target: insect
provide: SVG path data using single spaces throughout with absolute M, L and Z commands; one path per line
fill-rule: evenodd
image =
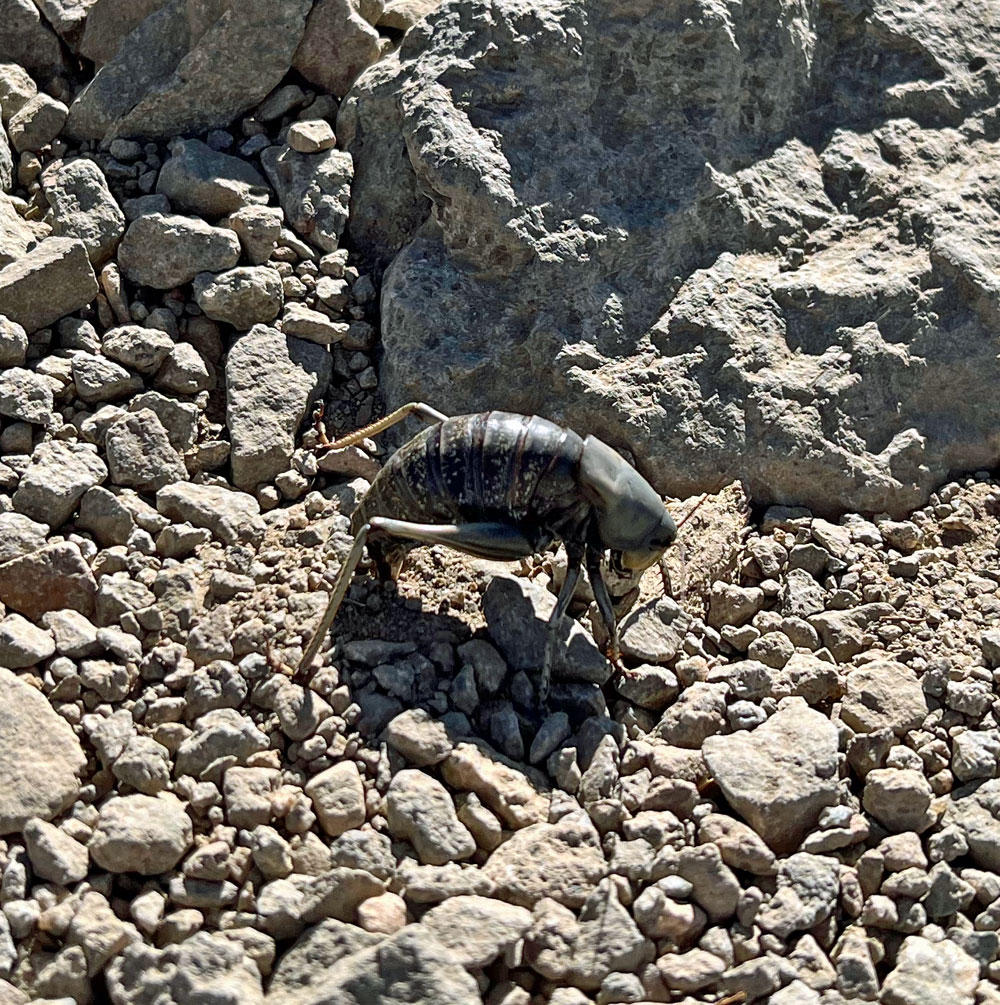
M 542 417 L 495 411 L 448 417 L 420 402 L 409 403 L 382 419 L 326 446 L 340 448 L 379 433 L 414 413 L 431 424 L 393 453 L 352 515 L 353 548 L 339 571 L 325 612 L 298 667 L 297 677 L 307 674 L 345 596 L 351 578 L 366 546 L 380 579 L 395 578 L 408 551 L 423 544 L 440 544 L 481 558 L 514 561 L 535 554 L 557 539 L 565 544 L 568 570 L 549 620 L 538 694 L 543 702 L 548 693 L 558 625 L 567 611 L 584 563 L 609 637 L 608 656 L 616 664 L 620 660 L 616 614 L 602 572 L 602 558 L 609 552 L 608 567 L 617 576 L 633 582 L 662 556 L 678 530 L 657 492 L 624 458 L 594 435 L 583 437 Z

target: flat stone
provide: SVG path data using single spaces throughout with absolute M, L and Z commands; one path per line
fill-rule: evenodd
M 347 831 L 361 826 L 366 818 L 364 787 L 357 767 L 352 761 L 345 761 L 324 770 L 311 778 L 305 787 L 306 794 L 312 799 L 317 818 L 324 832 L 332 837 L 337 837 Z
M 154 374 L 173 349 L 174 341 L 167 333 L 159 329 L 129 324 L 108 329 L 101 338 L 101 348 L 105 355 L 145 376 Z
M 22 326 L 0 315 L 0 368 L 13 367 L 21 367 L 25 361 L 28 342 L 27 334 Z M 8 263 L 3 260 L 2 248 L 0 251 L 0 267 Z M 2 230 L 2 223 L 0 223 L 0 230 Z
M 134 488 L 142 492 L 155 492 L 166 485 L 186 480 L 188 475 L 183 459 L 170 443 L 167 433 L 156 414 L 147 408 L 124 416 L 110 426 L 106 435 L 105 447 L 112 484 Z
M 212 485 L 185 483 L 175 483 L 158 490 L 156 503 L 158 512 L 176 521 L 185 521 L 197 527 L 207 527 L 222 543 L 233 544 L 242 539 L 256 539 L 263 534 L 264 526 L 261 520 L 259 504 L 253 496 Z
M 383 735 L 388 744 L 400 753 L 411 764 L 417 767 L 425 767 L 439 762 L 445 758 L 454 747 L 446 726 L 423 709 L 408 709 L 391 720 L 386 727 Z
M 362 6 L 339 0 L 317 0 L 307 20 L 305 31 L 294 56 L 293 66 L 310 82 L 338 96 L 344 96 L 353 82 L 364 69 L 378 60 L 381 53 L 379 35 L 361 12 Z
M 48 237 L 18 260 L 0 270 L 0 314 L 21 325 L 30 334 L 89 304 L 100 291 L 84 243 L 74 238 Z
M 66 105 L 44 93 L 38 93 L 28 100 L 8 119 L 7 128 L 11 143 L 18 152 L 37 152 L 57 137 L 66 121 L 68 110 Z
M 52 656 L 55 651 L 55 643 L 51 634 L 38 628 L 18 614 L 11 614 L 0 621 L 0 667 L 11 669 L 19 669 L 35 665 Z
M 134 394 L 143 388 L 142 379 L 117 363 L 100 355 L 84 352 L 76 352 L 72 358 L 72 374 L 77 395 L 82 401 L 92 404 L 120 400 Z
M 49 610 L 74 609 L 87 616 L 93 612 L 97 588 L 96 582 L 89 566 L 83 558 L 77 546 L 69 541 L 48 546 L 0 565 L 0 601 L 35 622 Z
M 709 769 L 729 802 L 776 853 L 783 854 L 793 851 L 817 821 L 822 809 L 837 802 L 839 793 L 837 773 L 837 730 L 827 717 L 810 709 L 800 698 L 787 699 L 774 715 L 753 731 L 705 738 L 702 750 Z
M 171 155 L 161 169 L 157 179 L 156 192 L 169 198 L 172 205 L 182 211 L 211 218 L 233 213 L 248 205 L 267 205 L 270 191 L 264 178 L 248 161 L 216 151 L 198 139 L 175 140 L 171 147 Z
M 139 794 L 111 798 L 101 807 L 99 818 L 89 845 L 91 855 L 97 865 L 113 873 L 136 872 L 146 876 L 168 871 L 176 865 L 193 840 L 192 823 L 181 802 L 174 795 L 164 794 L 155 797 Z
M 232 445 L 233 482 L 240 489 L 251 489 L 260 483 L 269 481 L 288 468 L 295 445 L 295 435 L 316 399 L 324 393 L 332 372 L 331 356 L 320 347 L 286 335 L 263 325 L 256 325 L 248 334 L 239 339 L 230 351 L 226 364 L 227 419 Z
M 83 880 L 89 872 L 89 855 L 87 847 L 63 831 L 40 818 L 32 818 L 26 822 L 23 831 L 26 846 L 33 871 L 39 878 L 64 886 Z
M 621 651 L 623 655 L 651 663 L 666 663 L 675 658 L 680 650 L 692 618 L 671 598 L 657 598 L 635 608 L 621 621 L 620 630 Z
M 49 531 L 48 524 L 37 522 L 22 514 L 14 512 L 0 513 L 0 565 L 11 560 L 36 551 L 43 547 Z
M 453 897 L 428 911 L 421 920 L 442 944 L 453 952 L 457 960 L 465 967 L 474 969 L 488 966 L 522 937 L 532 923 L 532 914 L 526 908 L 504 903 L 495 899 L 476 896 Z
M 80 786 L 78 775 L 86 766 L 86 757 L 73 730 L 66 721 L 54 711 L 46 698 L 7 669 L 0 668 L 0 835 L 20 832 L 31 818 L 37 817 L 47 821 L 63 811 L 77 798 Z
M 153 213 L 136 218 L 129 226 L 119 246 L 118 261 L 126 277 L 133 282 L 159 289 L 169 289 L 190 282 L 200 272 L 220 272 L 236 265 L 239 257 L 239 240 L 231 230 L 210 225 L 201 219 L 170 214 Z
M 42 375 L 20 367 L 14 367 L 0 372 L 0 415 L 14 420 L 47 427 L 52 420 L 54 401 L 53 385 L 51 381 Z
M 307 307 L 302 304 L 293 302 L 286 305 L 280 324 L 281 330 L 287 334 L 321 345 L 332 345 L 340 342 L 347 336 L 350 326 L 343 322 L 334 321 L 325 314 Z

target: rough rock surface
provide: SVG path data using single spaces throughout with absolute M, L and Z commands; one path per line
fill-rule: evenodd
M 383 291 L 384 385 L 391 407 L 421 396 L 450 414 L 476 410 L 487 393 L 492 406 L 545 414 L 631 447 L 660 490 L 686 495 L 728 471 L 742 475 L 757 501 L 796 501 L 826 512 L 849 508 L 900 513 L 921 502 L 949 470 L 993 464 L 1000 448 L 986 401 L 998 377 L 990 273 L 997 246 L 996 222 L 981 208 L 997 187 L 995 139 L 988 125 L 998 86 L 981 75 L 998 50 L 983 21 L 950 7 L 915 19 L 906 5 L 885 5 L 854 17 L 843 4 L 787 6 L 769 18 L 754 4 L 723 10 L 697 2 L 681 20 L 663 7 L 618 7 L 597 1 L 524 10 L 518 3 L 443 5 L 407 34 L 396 63 L 376 64 L 355 83 L 337 129 L 357 164 L 351 230 L 358 245 L 387 269 Z M 931 419 L 924 405 L 943 387 L 954 389 Z M 650 38 L 658 39 L 658 58 L 647 57 Z M 606 65 L 611 38 L 617 65 Z
M 80 785 L 78 776 L 86 764 L 86 757 L 71 727 L 53 711 L 45 697 L 9 670 L 0 667 L 0 718 L 2 722 L 0 739 L 0 834 L 20 831 L 29 819 L 36 817 L 49 820 L 67 808 L 77 797 Z

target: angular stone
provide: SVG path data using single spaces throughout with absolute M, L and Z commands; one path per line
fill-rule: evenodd
M 13 497 L 14 507 L 17 511 L 39 522 L 44 522 L 53 527 L 59 527 L 71 516 L 84 493 L 92 486 L 101 483 L 108 475 L 107 467 L 94 450 L 83 445 L 58 441 L 45 441 L 37 447 Z
M 294 302 L 287 305 L 281 319 L 280 325 L 282 332 L 322 345 L 331 345 L 340 342 L 345 338 L 350 326 L 342 322 L 333 321 L 328 315 Z
M 21 831 L 29 819 L 37 817 L 47 821 L 63 811 L 77 798 L 80 786 L 78 775 L 86 765 L 86 757 L 72 728 L 51 706 L 44 696 L 8 670 L 0 668 L 0 779 L 0 834 L 4 835 Z
M 239 257 L 239 241 L 231 230 L 212 226 L 200 219 L 170 214 L 153 213 L 136 218 L 129 226 L 119 246 L 118 261 L 126 277 L 133 282 L 159 289 L 170 289 L 191 281 L 199 272 L 219 272 L 236 265 Z
M 269 147 L 262 155 L 262 164 L 277 194 L 286 218 L 294 229 L 313 244 L 325 251 L 335 251 L 348 217 L 353 166 L 351 156 L 345 152 L 331 149 L 317 154 L 301 154 L 287 147 Z
M 548 620 L 557 600 L 550 592 L 519 577 L 499 575 L 492 578 L 483 596 L 483 610 L 490 636 L 513 671 L 540 668 L 548 634 Z M 557 633 L 552 669 L 554 678 L 584 681 L 603 684 L 611 677 L 612 667 L 589 633 L 576 620 L 565 618 Z
M 191 821 L 181 802 L 174 795 L 162 794 L 156 797 L 137 795 L 114 797 L 102 805 L 97 825 L 89 844 L 91 856 L 99 867 L 115 873 L 134 872 L 149 876 L 172 869 L 193 841 L 193 834 Z
M 554 823 L 536 823 L 516 831 L 492 853 L 483 868 L 485 876 L 497 883 L 497 891 L 506 901 L 526 907 L 532 907 L 541 899 L 549 897 L 568 907 L 575 908 L 583 904 L 605 874 L 607 866 L 600 848 L 598 834 L 584 813 L 571 813 Z
M 880 1000 L 887 1005 L 935 1005 L 946 1002 L 956 1005 L 972 1005 L 979 976 L 979 963 L 948 939 L 934 943 L 920 936 L 910 935 L 904 940 L 897 957 L 895 967 L 885 979 Z
M 83 880 L 89 872 L 89 855 L 87 847 L 63 831 L 40 818 L 33 818 L 26 822 L 23 831 L 25 843 L 34 873 L 40 878 L 64 886 Z
M 232 444 L 233 481 L 238 488 L 251 489 L 260 483 L 269 481 L 288 468 L 295 445 L 295 435 L 314 402 L 326 389 L 332 370 L 331 356 L 319 347 L 285 335 L 272 328 L 258 324 L 231 348 L 226 364 L 227 418 Z
M 54 400 L 52 382 L 42 375 L 19 367 L 15 367 L 0 372 L 0 415 L 19 421 L 43 426 L 47 426 L 51 422 Z
M 248 161 L 216 151 L 199 139 L 176 140 L 171 147 L 171 156 L 162 167 L 157 179 L 156 192 L 167 196 L 175 207 L 182 211 L 211 218 L 233 213 L 248 205 L 267 205 L 270 193 L 266 181 Z
M 305 31 L 294 56 L 293 66 L 310 82 L 340 97 L 346 94 L 352 83 L 363 70 L 377 60 L 381 53 L 379 34 L 359 12 L 359 4 L 346 0 L 318 0 L 307 19 Z
M 174 347 L 174 342 L 168 334 L 158 329 L 129 324 L 108 329 L 101 338 L 101 350 L 111 358 L 145 376 L 149 376 L 155 373 Z
M 885 728 L 891 729 L 898 737 L 920 726 L 929 710 L 926 696 L 915 674 L 909 667 L 892 660 L 878 660 L 850 670 L 846 676 L 845 693 L 841 709 L 841 719 L 857 732 L 871 732 Z
M 242 539 L 256 539 L 263 534 L 264 526 L 260 516 L 260 507 L 255 498 L 247 494 L 207 484 L 175 483 L 158 490 L 156 503 L 158 511 L 173 520 L 187 522 L 195 526 L 208 528 L 222 543 L 233 544 Z
M 99 67 L 108 62 L 115 54 L 119 45 L 149 14 L 163 6 L 165 0 L 97 0 L 90 10 L 85 23 L 83 36 L 80 43 L 80 53 Z
M 225 933 L 199 931 L 177 944 L 158 949 L 141 942 L 134 942 L 111 961 L 106 970 L 106 979 L 112 999 L 125 1005 L 142 1005 L 155 1002 L 171 1003 L 224 1002 L 242 1005 L 265 1005 L 260 969 L 240 942 L 226 937 Z
M 28 340 L 26 332 L 22 326 L 0 315 L 0 368 L 13 367 L 20 367 L 25 361 Z M 0 250 L 0 267 L 7 263 L 3 261 L 2 252 Z M 2 231 L 2 223 L 0 223 L 0 231 Z
M 440 762 L 449 754 L 454 746 L 445 725 L 431 716 L 426 710 L 417 708 L 404 711 L 389 722 L 383 734 L 389 745 L 400 753 L 411 764 L 417 767 L 424 767 Z
M 251 205 L 242 208 L 220 221 L 220 225 L 230 228 L 237 234 L 245 258 L 253 265 L 262 264 L 268 260 L 280 235 L 283 219 L 281 208 Z
M 10 614 L 0 622 L 0 667 L 11 669 L 19 669 L 35 665 L 53 655 L 55 651 L 55 643 L 51 634 L 38 628 L 18 614 Z
M 425 773 L 415 769 L 405 769 L 394 776 L 386 795 L 386 814 L 391 836 L 411 842 L 421 861 L 427 864 L 440 865 L 470 857 L 476 850 L 476 842 L 465 826 L 458 819 L 451 796 L 441 783 Z
M 187 479 L 187 470 L 183 460 L 170 443 L 168 436 L 156 414 L 150 410 L 144 409 L 137 412 L 131 412 L 116 421 L 109 427 L 106 437 L 106 452 L 111 480 L 114 485 L 131 487 L 143 492 L 154 492 L 166 485 Z
M 0 314 L 21 325 L 30 334 L 89 304 L 99 290 L 86 247 L 79 239 L 50 236 L 17 261 L 0 270 Z
M 0 22 L 3 26 L 3 31 L 0 35 L 0 61 L 10 61 L 37 73 L 45 75 L 62 68 L 63 62 L 58 38 L 41 19 L 38 7 L 29 0 L 1 0 L 0 5 Z
M 125 230 L 125 216 L 109 190 L 103 174 L 97 164 L 87 158 L 79 158 L 68 162 L 58 161 L 46 167 L 41 176 L 42 190 L 51 208 L 45 218 L 54 236 L 79 239 L 85 244 L 91 264 L 98 266 L 111 257 Z
M 154 383 L 157 389 L 184 395 L 194 395 L 201 391 L 214 389 L 216 385 L 215 371 L 193 345 L 187 342 L 178 342 L 172 349 L 157 372 Z
M 229 125 L 234 119 L 263 99 L 288 71 L 310 7 L 309 0 L 246 0 L 236 17 L 227 2 L 213 2 L 193 13 L 183 0 L 169 0 L 138 23 L 71 105 L 68 132 L 82 140 L 122 137 L 170 137 Z M 106 55 L 112 42 L 103 48 Z
M 837 776 L 838 731 L 827 717 L 808 708 L 800 698 L 785 699 L 775 714 L 755 730 L 723 736 L 709 736 L 704 742 L 702 750 L 709 769 L 729 802 L 776 853 L 783 854 L 793 851 L 816 822 L 822 809 L 837 802 L 839 791 Z
M 72 373 L 77 395 L 82 401 L 93 404 L 110 401 L 120 400 L 133 394 L 142 388 L 142 379 L 116 363 L 100 355 L 78 351 L 72 358 Z
M 7 128 L 13 147 L 19 152 L 37 152 L 54 140 L 61 130 L 66 121 L 68 110 L 66 105 L 43 93 L 38 93 L 21 106 L 8 120 Z
M 11 560 L 36 551 L 43 547 L 49 530 L 48 525 L 37 522 L 22 514 L 14 512 L 0 513 L 0 565 Z
M 477 896 L 460 896 L 451 898 L 443 904 L 433 908 L 425 914 L 421 921 L 443 945 L 452 951 L 460 963 L 470 969 L 486 967 L 518 941 L 531 925 L 532 915 L 527 909 L 504 903 L 495 899 Z
M 677 656 L 691 621 L 690 616 L 672 599 L 663 597 L 645 603 L 632 610 L 620 624 L 621 652 L 626 656 L 656 664 L 669 662 Z
M 204 313 L 214 320 L 229 324 L 238 329 L 246 331 L 256 324 L 266 324 L 274 320 L 280 312 L 284 302 L 282 279 L 276 270 L 263 266 L 235 268 L 218 274 L 202 273 L 195 277 L 193 291 L 195 300 Z
M 344 761 L 329 768 L 312 777 L 305 787 L 305 793 L 312 799 L 317 818 L 324 832 L 332 837 L 337 837 L 347 831 L 361 826 L 366 818 L 364 790 L 358 768 L 353 762 Z
M 933 791 L 923 772 L 913 769 L 885 768 L 869 771 L 865 778 L 863 801 L 864 808 L 891 832 L 923 832 L 935 822 L 937 815 L 932 809 Z

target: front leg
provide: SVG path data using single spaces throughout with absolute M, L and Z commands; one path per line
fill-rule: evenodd
M 566 542 L 567 568 L 565 578 L 554 608 L 549 618 L 539 688 L 539 702 L 544 703 L 548 696 L 551 680 L 551 669 L 558 638 L 558 627 L 568 608 L 573 596 L 579 576 L 584 552 L 584 546 Z
M 600 612 L 608 633 L 608 643 L 606 655 L 615 667 L 621 670 L 621 658 L 616 614 L 604 580 L 601 567 L 604 552 L 592 544 L 588 544 L 586 554 L 586 566 L 592 589 Z

